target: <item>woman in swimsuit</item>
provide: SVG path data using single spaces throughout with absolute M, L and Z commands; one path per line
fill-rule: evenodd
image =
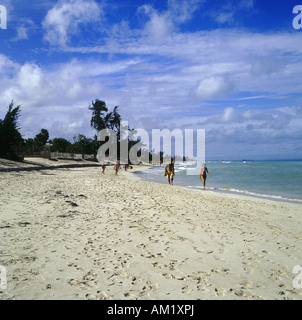
M 205 185 L 207 176 L 207 172 L 209 176 L 210 176 L 209 172 L 206 166 L 204 165 L 206 164 L 203 164 L 201 169 L 200 176 L 200 181 L 202 178 L 203 182 L 203 186 L 205 191 Z
M 168 174 L 168 179 L 169 185 L 173 185 L 173 181 L 175 173 L 174 172 L 174 163 L 173 158 L 171 158 L 171 162 L 165 166 L 165 174 L 163 175 L 167 176 Z

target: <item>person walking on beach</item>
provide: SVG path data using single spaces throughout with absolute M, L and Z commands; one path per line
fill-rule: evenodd
M 120 167 L 120 161 L 117 161 L 117 162 L 114 167 L 115 172 L 116 176 Z
M 105 173 L 105 169 L 106 167 L 104 161 L 103 161 L 101 166 L 102 168 L 102 173 L 104 174 Z
M 175 175 L 174 170 L 174 163 L 173 158 L 171 158 L 170 163 L 165 166 L 165 171 L 164 176 L 168 176 L 168 179 L 169 185 L 173 185 L 174 175 Z
M 202 178 L 203 182 L 203 188 L 205 191 L 205 186 L 206 182 L 207 174 L 210 176 L 209 172 L 204 162 L 203 165 L 202 165 L 199 179 L 201 180 Z

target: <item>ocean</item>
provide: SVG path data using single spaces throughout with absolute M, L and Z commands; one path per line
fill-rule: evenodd
M 252 196 L 263 197 L 279 200 L 295 201 L 302 202 L 302 161 L 247 161 L 207 161 L 206 164 L 211 177 L 207 177 L 206 186 L 207 190 L 248 195 Z M 193 167 L 197 164 L 185 163 L 175 164 L 175 170 L 174 185 L 192 189 L 202 189 L 203 187 L 198 175 L 188 175 L 186 170 Z M 140 179 L 146 181 L 168 184 L 167 177 L 164 177 L 164 165 L 160 167 L 156 166 L 152 167 L 146 171 L 136 172 Z

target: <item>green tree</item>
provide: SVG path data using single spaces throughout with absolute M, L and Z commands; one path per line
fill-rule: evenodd
M 21 109 L 20 111 L 21 106 L 20 105 L 14 108 L 14 101 L 11 101 L 4 119 L 2 121 L 0 118 L 0 155 L 6 157 L 13 159 L 18 159 L 18 152 L 23 142 L 22 136 L 19 131 L 20 129 L 18 122 L 18 119 L 20 115 Z
M 121 124 L 122 118 L 118 111 L 119 106 L 115 106 L 110 113 L 108 109 L 105 102 L 98 99 L 94 100 L 96 101 L 92 101 L 92 105 L 90 105 L 88 109 L 92 111 L 91 127 L 97 131 L 97 133 L 104 129 L 109 129 L 114 130 L 117 138 L 117 158 L 120 159 L 120 146 L 121 140 L 128 139 L 128 151 L 138 142 L 141 140 L 137 138 L 137 141 L 130 141 L 130 137 L 132 137 L 137 132 L 133 129 L 128 128 L 128 133 L 127 137 L 121 137 Z M 97 153 L 98 147 L 108 141 L 97 142 L 97 134 L 94 138 L 94 153 Z M 142 144 L 142 147 L 146 146 Z
M 115 131 L 117 135 L 118 140 L 119 142 L 120 136 L 120 127 L 121 117 L 118 111 L 118 106 L 114 107 L 113 111 L 109 112 L 105 102 L 98 99 L 96 99 L 88 109 L 92 111 L 91 126 L 91 127 L 97 131 L 97 133 L 104 129 L 111 129 Z
M 23 151 L 26 154 L 30 154 L 34 153 L 35 149 L 34 139 L 30 138 L 24 140 Z
M 109 122 L 108 109 L 105 102 L 98 99 L 94 100 L 96 101 L 92 101 L 92 105 L 88 107 L 90 111 L 91 110 L 92 111 L 91 126 L 94 129 L 98 132 L 102 130 L 103 129 L 108 128 Z
M 55 138 L 49 142 L 52 144 L 51 148 L 51 152 L 60 152 L 64 153 L 69 152 L 72 144 L 71 143 L 71 142 L 63 138 Z
M 118 112 L 118 106 L 115 106 L 113 112 L 112 111 L 109 115 L 110 119 L 110 128 L 116 132 L 117 136 L 117 140 L 120 141 L 121 126 L 120 125 L 121 119 L 122 121 L 120 114 Z
M 74 142 L 70 149 L 73 153 L 82 154 L 94 154 L 95 152 L 94 143 L 93 139 L 90 139 L 85 136 L 86 135 L 80 134 L 78 134 L 74 136 Z
M 34 141 L 35 147 L 36 145 L 39 149 L 43 149 L 42 148 L 47 142 L 49 138 L 49 134 L 47 130 L 45 129 L 41 129 L 40 133 L 35 136 Z

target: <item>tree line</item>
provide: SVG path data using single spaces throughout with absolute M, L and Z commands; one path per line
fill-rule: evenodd
M 97 134 L 93 138 L 89 138 L 82 134 L 75 134 L 72 142 L 62 137 L 54 138 L 49 141 L 49 133 L 47 129 L 42 128 L 38 134 L 33 138 L 23 139 L 20 130 L 19 119 L 21 112 L 21 105 L 15 106 L 14 101 L 11 101 L 4 119 L 0 119 L 0 157 L 16 160 L 22 160 L 23 156 L 35 154 L 45 150 L 47 144 L 47 150 L 54 152 L 81 154 L 96 154 L 100 146 L 109 140 L 101 142 L 97 140 Z M 122 140 L 120 123 L 122 119 L 116 105 L 111 112 L 108 108 L 105 101 L 95 99 L 87 109 L 92 112 L 90 123 L 91 128 L 95 129 L 97 133 L 103 129 L 108 129 L 112 130 L 116 133 L 118 146 Z M 139 141 L 139 138 L 136 142 L 127 140 L 129 149 Z M 135 134 L 135 129 L 128 129 L 131 135 Z

